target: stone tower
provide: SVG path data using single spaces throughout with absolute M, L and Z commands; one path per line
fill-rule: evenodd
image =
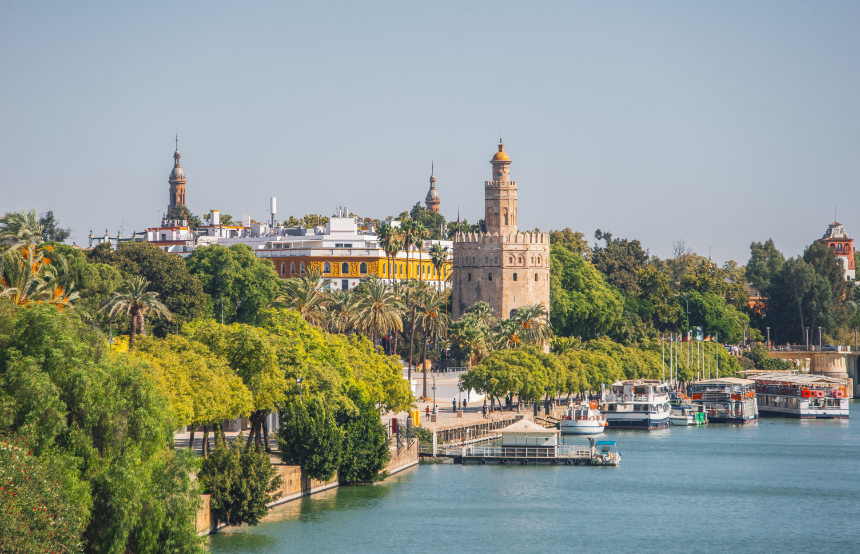
M 843 270 L 844 279 L 848 281 L 855 281 L 854 240 L 850 238 L 841 223 L 835 221 L 830 224 L 821 241 L 825 243 L 838 260 Z
M 174 154 L 174 166 L 169 177 L 169 207 L 181 206 L 185 205 L 185 191 L 186 179 L 182 168 L 180 162 L 181 155 L 178 149 L 178 135 L 176 141 L 176 148 Z
M 440 199 L 436 187 L 436 179 L 434 173 L 433 165 L 431 165 L 430 188 L 425 199 L 425 205 L 427 210 L 434 213 L 439 213 Z
M 526 305 L 543 304 L 549 311 L 549 250 L 550 242 L 548 233 L 518 232 L 517 227 L 517 182 L 510 180 L 509 170 L 511 161 L 501 142 L 492 160 L 492 181 L 485 181 L 485 232 L 459 233 L 454 237 L 453 254 L 453 315 L 457 319 L 476 302 L 485 301 L 490 305 L 496 317 L 500 319 L 508 318 L 515 309 Z

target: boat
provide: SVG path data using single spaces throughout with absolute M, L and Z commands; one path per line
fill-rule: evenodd
M 686 405 L 672 405 L 671 412 L 669 418 L 670 424 L 676 426 L 683 426 L 702 425 L 707 423 L 707 417 L 702 408 L 698 406 Z
M 559 425 L 562 434 L 569 435 L 593 435 L 603 433 L 604 429 L 607 424 L 606 419 L 598 409 L 598 402 L 570 404 L 560 420 Z
M 644 429 L 651 430 L 667 428 L 669 423 L 670 405 L 667 385 L 663 381 L 655 380 L 638 379 L 617 381 L 608 387 L 602 385 L 600 409 L 606 419 L 608 427 L 612 429 Z
M 729 377 L 696 381 L 688 385 L 688 393 L 694 406 L 701 406 L 707 415 L 709 423 L 746 423 L 758 421 L 758 411 L 754 387 L 755 382 L 748 379 Z
M 791 417 L 806 419 L 849 419 L 849 398 L 846 380 L 822 375 L 797 373 L 783 371 L 750 376 L 755 382 L 755 391 L 761 415 Z

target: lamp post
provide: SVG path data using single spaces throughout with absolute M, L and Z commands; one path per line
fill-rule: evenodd
M 805 330 L 806 350 L 809 351 L 809 332 L 810 328 L 811 327 L 807 326 L 803 329 Z
M 434 374 L 433 379 L 432 389 L 433 393 L 433 413 L 435 414 L 437 413 L 436 398 L 436 377 Z
M 822 326 L 818 326 L 819 338 L 819 350 L 821 349 L 822 343 Z
M 766 326 L 767 340 L 767 349 L 769 352 L 770 348 L 770 326 Z

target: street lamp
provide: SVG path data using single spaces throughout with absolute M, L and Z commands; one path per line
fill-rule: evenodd
M 806 326 L 804 330 L 805 330 L 806 348 L 807 351 L 809 351 L 809 333 L 810 327 L 808 326 Z
M 766 326 L 767 338 L 767 350 L 770 350 L 770 326 Z
M 819 338 L 819 349 L 821 349 L 822 343 L 822 326 L 818 326 Z
M 436 398 L 436 377 L 434 374 L 433 379 L 432 389 L 433 391 L 433 413 L 435 414 L 437 413 Z

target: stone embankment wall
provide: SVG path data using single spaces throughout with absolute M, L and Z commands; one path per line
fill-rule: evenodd
M 337 487 L 338 483 L 337 474 L 329 481 L 322 481 L 311 479 L 304 475 L 300 466 L 282 464 L 273 460 L 273 465 L 277 470 L 282 480 L 280 497 L 268 505 L 271 507 L 295 500 Z M 418 444 L 416 440 L 411 446 L 405 446 L 399 449 L 391 448 L 391 459 L 384 470 L 390 475 L 396 473 L 419 464 Z M 204 493 L 201 497 L 201 505 L 198 511 L 197 520 L 197 530 L 199 534 L 208 534 L 217 530 L 214 526 L 214 519 L 211 514 L 210 503 L 210 495 Z M 218 526 L 219 529 L 226 526 L 222 524 Z

